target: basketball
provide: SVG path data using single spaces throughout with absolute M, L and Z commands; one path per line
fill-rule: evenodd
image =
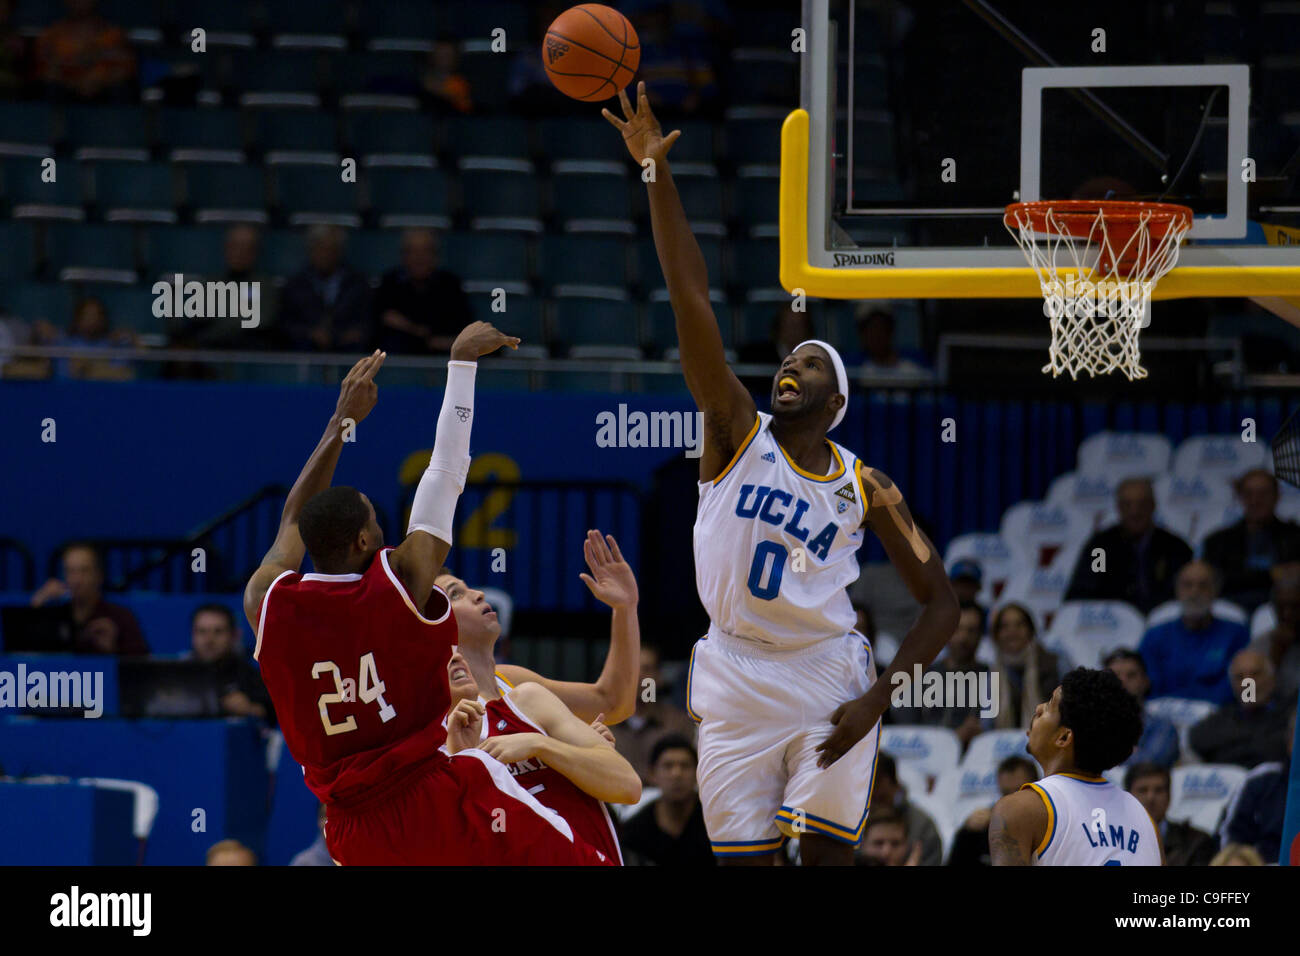
M 569 97 L 586 102 L 599 102 L 614 96 L 631 82 L 639 65 L 640 49 L 636 32 L 627 19 L 615 9 L 599 4 L 581 4 L 565 11 L 553 21 L 546 33 L 543 50 L 543 63 L 549 79 L 557 89 Z

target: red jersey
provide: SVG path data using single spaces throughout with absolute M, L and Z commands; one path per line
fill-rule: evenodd
M 604 803 L 585 793 L 565 776 L 535 757 L 505 765 L 517 783 L 543 805 L 555 811 L 569 823 L 575 835 L 600 852 L 614 865 L 622 865 L 621 851 L 613 822 Z M 507 695 L 487 702 L 484 723 L 487 736 L 500 736 L 518 733 L 546 733 L 526 716 Z
M 451 703 L 446 670 L 458 632 L 447 595 L 435 586 L 422 614 L 388 563 L 389 548 L 380 549 L 363 574 L 303 574 L 287 571 L 275 579 L 262 602 L 255 653 L 290 753 L 303 766 L 306 785 L 325 803 L 354 803 L 398 781 L 417 765 L 432 758 L 448 759 L 437 751 L 447 737 L 443 721 Z

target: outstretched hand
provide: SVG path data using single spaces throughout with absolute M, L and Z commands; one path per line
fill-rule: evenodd
M 377 386 L 374 381 L 374 377 L 382 365 L 387 353 L 377 350 L 370 355 L 359 360 L 346 375 L 340 387 L 340 394 L 336 408 L 336 417 L 341 420 L 350 419 L 355 423 L 362 421 L 374 407 L 377 401 Z
M 623 557 L 616 541 L 612 535 L 602 536 L 599 531 L 590 530 L 584 542 L 584 555 L 591 574 L 581 573 L 580 578 L 597 599 L 613 608 L 628 608 L 636 605 L 639 598 L 636 579 L 630 567 Z
M 643 81 L 638 83 L 637 94 L 637 107 L 634 112 L 624 89 L 618 93 L 624 116 L 623 120 L 618 119 L 608 108 L 602 108 L 602 115 L 620 132 L 633 159 L 640 165 L 648 156 L 657 163 L 663 160 L 671 147 L 682 133 L 677 129 L 664 136 L 659 123 L 650 108 Z
M 508 346 L 513 349 L 517 348 L 520 342 L 518 337 L 506 335 L 497 329 L 490 323 L 482 321 L 475 321 L 466 326 L 458 335 L 452 345 L 450 355 L 451 359 L 461 361 L 475 361 L 480 357 L 494 352 L 503 346 Z

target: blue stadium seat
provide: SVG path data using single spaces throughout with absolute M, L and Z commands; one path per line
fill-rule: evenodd
M 652 236 L 644 235 L 636 243 L 637 282 L 643 289 L 652 290 L 664 288 L 665 283 Z M 721 240 L 715 237 L 705 235 L 695 237 L 705 260 L 711 288 L 720 288 L 725 280 Z
M 4 306 L 3 297 L 3 290 L 6 284 L 32 277 L 37 264 L 35 227 L 28 223 L 0 220 L 0 249 L 4 249 L 4 254 L 0 256 L 0 306 Z
M 641 338 L 638 320 L 638 307 L 634 302 L 582 297 L 560 297 L 553 302 L 553 328 L 557 339 L 568 346 L 571 356 L 575 348 L 590 351 L 593 347 L 601 350 L 601 356 L 613 357 L 626 352 L 626 357 L 640 357 Z
M 631 213 L 629 184 L 628 177 L 622 172 L 589 172 L 579 169 L 569 172 L 562 166 L 552 172 L 552 209 L 566 231 L 607 231 L 621 224 L 630 229 L 629 217 Z
M 458 157 L 477 156 L 528 159 L 531 154 L 531 137 L 528 123 L 521 118 L 510 116 L 493 117 L 451 117 L 445 121 L 442 131 L 443 148 Z
M 485 23 L 501 27 L 509 38 L 529 36 L 531 26 L 527 9 L 531 4 L 498 0 L 475 0 L 477 2 L 440 5 L 440 27 L 454 36 L 465 38 L 478 37 Z M 513 41 L 512 48 L 518 48 Z
M 670 303 L 665 300 L 649 303 L 646 313 L 646 342 L 653 355 L 659 358 L 665 350 L 678 347 L 674 313 Z M 723 303 L 712 303 L 724 347 L 728 349 L 735 349 L 732 309 Z
M 474 228 L 497 228 L 541 232 L 539 187 L 535 174 L 519 169 L 497 168 L 482 168 L 463 161 L 461 178 L 465 207 Z
M 688 120 L 687 121 L 670 123 L 670 127 L 680 129 L 682 134 L 672 148 L 670 158 L 674 163 L 693 162 L 712 164 L 716 162 L 715 125 L 707 122 Z M 621 138 L 616 135 L 615 140 L 626 156 L 626 149 L 622 146 Z M 607 121 L 601 120 L 608 127 Z
M 218 109 L 162 108 L 158 116 L 158 141 L 169 153 L 173 160 L 186 159 L 189 152 L 215 150 L 243 153 L 245 148 L 245 135 L 242 115 L 236 110 Z
M 725 233 L 724 223 L 725 219 L 722 184 L 720 178 L 709 176 L 687 176 L 674 173 L 674 177 L 683 206 L 694 230 L 719 234 Z
M 538 271 L 544 286 L 554 294 L 560 294 L 562 287 L 575 285 L 607 287 L 616 292 L 625 293 L 629 283 L 627 243 L 619 236 L 604 236 L 548 235 L 540 238 L 538 246 Z
M 351 231 L 348 236 L 346 249 L 348 259 L 353 267 L 377 280 L 384 273 L 400 265 L 401 257 L 401 231 L 396 229 L 364 229 Z
M 379 154 L 407 154 L 432 157 L 434 151 L 435 131 L 432 119 L 423 114 L 384 110 L 358 110 L 345 115 L 345 137 L 351 156 L 363 157 Z
M 732 283 L 747 292 L 754 289 L 779 287 L 779 242 L 775 239 L 742 240 L 731 245 Z
M 360 206 L 360 182 L 343 182 L 339 168 L 332 166 L 295 166 L 275 167 L 273 179 L 278 203 L 291 225 L 318 220 L 321 214 L 357 217 Z
M 71 159 L 59 160 L 52 169 L 56 179 L 52 182 L 42 181 L 45 169 L 42 159 L 35 157 L 16 156 L 0 159 L 0 188 L 6 205 L 15 219 L 54 219 L 79 220 L 83 218 L 85 171 L 79 163 Z
M 360 4 L 357 10 L 360 30 L 368 39 L 368 45 L 373 49 L 415 49 L 414 43 L 422 43 L 426 48 L 431 47 L 434 36 L 443 25 L 448 8 L 416 0 L 389 0 L 382 4 Z
M 335 153 L 337 149 L 337 134 L 335 118 L 332 114 L 315 110 L 283 109 L 269 109 L 255 111 L 253 125 L 255 140 L 260 149 L 269 154 L 273 152 L 312 152 Z
M 414 221 L 411 216 L 444 226 L 450 222 L 451 211 L 447 178 L 441 170 L 392 167 L 372 167 L 365 171 L 363 178 L 369 200 L 369 205 L 377 217 L 379 226 L 399 225 Z
M 202 27 L 210 34 L 216 33 L 239 34 L 251 36 L 256 27 L 252 14 L 253 5 L 244 3 L 232 3 L 227 0 L 171 0 L 169 21 L 187 35 L 194 27 Z
M 134 282 L 136 265 L 134 230 L 130 226 L 119 224 L 86 224 L 52 223 L 46 229 L 46 252 L 49 269 L 54 277 L 59 277 L 66 281 L 111 281 L 125 283 Z M 94 270 L 97 275 L 80 275 L 83 270 Z M 68 270 L 76 270 L 78 274 L 70 274 Z
M 30 323 L 39 320 L 44 320 L 65 331 L 71 322 L 75 296 L 71 287 L 58 283 L 15 282 L 0 289 L 0 304 L 6 312 Z
M 620 135 L 602 116 L 595 119 L 573 118 L 546 118 L 538 124 L 539 143 L 542 154 L 552 160 L 574 159 L 585 160 L 606 160 L 626 162 L 631 169 L 634 164 Z M 677 158 L 674 146 L 673 159 Z
M 219 226 L 156 226 L 147 230 L 144 237 L 144 260 L 147 266 L 146 275 L 149 279 L 166 278 L 178 273 L 188 276 L 215 276 L 224 271 L 223 252 L 225 229 Z
M 52 107 L 44 103 L 0 103 L 0 155 L 24 148 L 51 147 L 56 139 L 55 113 Z
M 779 177 L 765 176 L 741 176 L 735 182 L 735 212 L 747 235 L 752 235 L 755 228 L 764 228 L 770 233 L 779 221 Z
M 767 165 L 779 165 L 781 128 L 786 112 L 780 109 L 739 107 L 727 111 L 724 127 L 727 144 L 727 153 L 732 163 L 739 167 L 756 164 Z
M 309 4 L 267 4 L 263 7 L 266 15 L 265 27 L 273 34 L 322 35 L 335 36 L 341 39 L 346 30 L 349 4 L 342 0 L 314 0 Z
M 739 47 L 734 49 L 726 68 L 726 74 L 736 103 L 744 104 L 790 104 L 799 85 L 800 54 L 793 52 L 789 40 L 780 47 Z
M 68 106 L 65 111 L 65 131 L 68 144 L 76 150 L 79 158 L 93 158 L 97 156 L 113 158 L 110 151 L 125 151 L 138 153 L 134 158 L 146 159 L 151 139 L 147 111 L 139 106 L 101 106 Z
M 175 208 L 178 195 L 172 167 L 165 163 L 99 162 L 91 167 L 96 203 L 108 221 L 176 222 Z
M 201 221 L 217 217 L 204 213 L 229 215 L 234 210 L 259 212 L 264 217 L 267 204 L 266 187 L 263 171 L 258 165 L 194 164 L 184 167 L 187 204 L 194 208 Z
M 521 346 L 543 346 L 547 344 L 541 301 L 533 297 L 521 295 L 508 295 L 505 300 L 505 312 L 491 312 L 489 308 L 478 309 L 478 317 L 490 321 L 504 333 L 521 338 Z
M 364 94 L 413 95 L 418 92 L 418 82 L 424 54 L 394 51 L 346 53 L 332 57 L 330 61 L 330 87 L 337 95 Z
M 511 60 L 490 50 L 464 50 L 461 59 L 461 71 L 470 85 L 470 95 L 473 109 L 477 111 L 498 111 L 506 108 L 510 97 L 509 84 L 510 80 Z
M 466 282 L 485 283 L 507 282 L 527 287 L 530 275 L 528 241 L 524 236 L 498 233 L 457 232 L 447 234 L 443 240 L 443 259 L 446 267 L 461 276 Z
M 247 93 L 295 93 L 318 94 L 327 86 L 326 59 L 319 50 L 290 50 L 278 49 L 270 53 L 258 50 L 245 50 L 233 51 L 229 58 L 231 74 L 227 79 L 235 89 Z

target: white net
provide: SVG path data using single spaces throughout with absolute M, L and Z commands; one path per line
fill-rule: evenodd
M 1176 265 L 1181 242 L 1191 226 L 1191 218 L 1138 206 L 1140 212 L 1108 221 L 1106 208 L 1087 211 L 1093 218 L 1085 234 L 1078 211 L 1058 215 L 1050 206 L 1031 211 L 1025 207 L 1009 209 L 1004 222 L 1038 275 L 1052 332 L 1048 364 L 1041 370 L 1056 377 L 1067 371 L 1074 380 L 1081 371 L 1096 376 L 1121 371 L 1131 380 L 1146 378 L 1147 372 L 1141 365 L 1139 332 L 1148 325 L 1151 293 L 1158 281 Z M 1161 234 L 1153 237 L 1150 223 L 1160 215 Z

